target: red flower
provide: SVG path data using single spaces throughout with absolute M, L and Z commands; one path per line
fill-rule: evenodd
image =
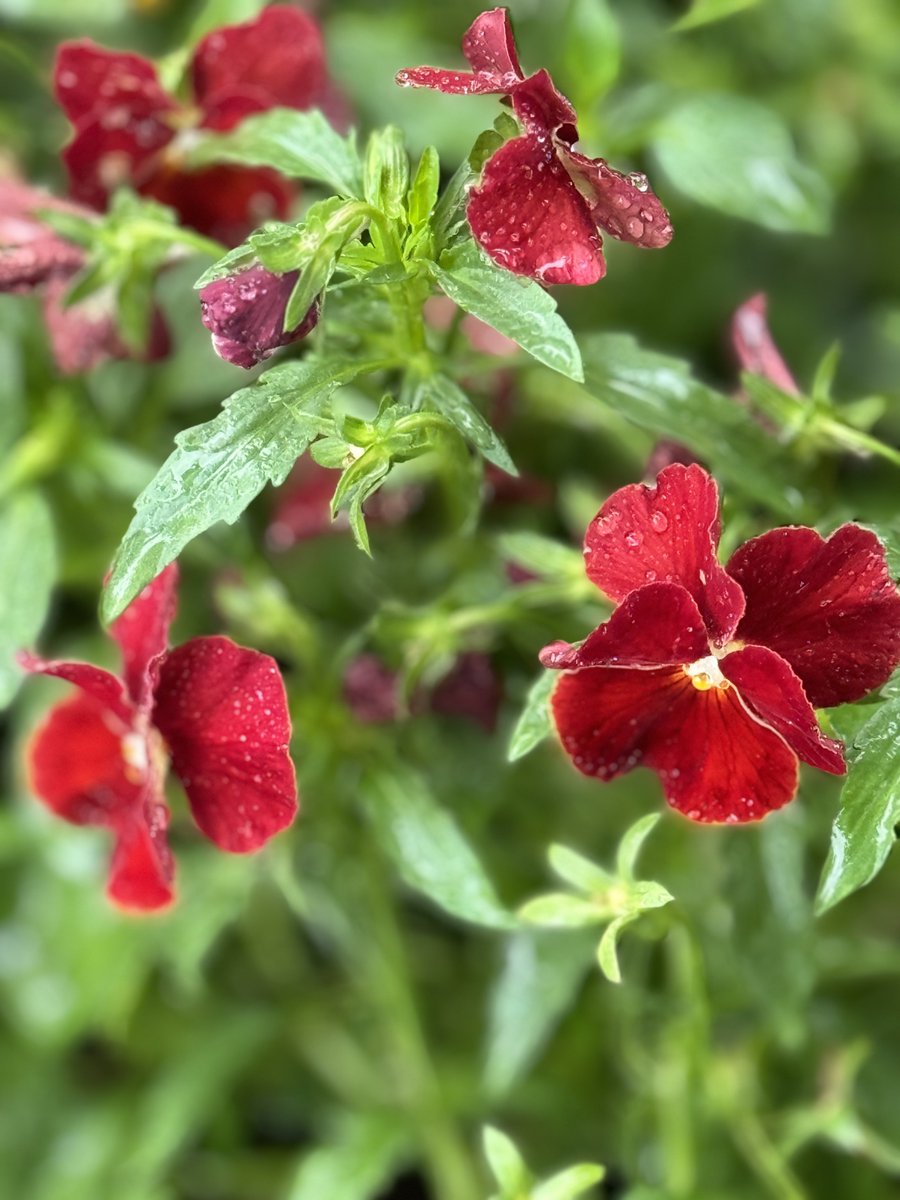
M 45 322 L 58 368 L 63 374 L 75 374 L 89 370 L 110 358 L 135 358 L 118 334 L 113 295 L 102 289 L 74 306 L 66 307 L 64 301 L 73 279 L 85 264 L 85 253 L 41 222 L 35 214 L 44 208 L 83 217 L 93 215 L 90 211 L 15 180 L 1 180 L 0 185 L 0 293 L 27 294 L 37 291 L 42 295 Z M 143 358 L 150 361 L 165 357 L 169 350 L 169 336 L 161 315 L 157 309 Z
M 230 276 L 210 282 L 200 292 L 202 324 L 211 332 L 214 351 L 225 361 L 249 369 L 273 354 L 276 349 L 305 337 L 316 325 L 319 313 L 318 302 L 314 301 L 299 324 L 291 331 L 283 330 L 285 310 L 299 276 L 298 270 L 279 276 L 258 264 Z
M 34 736 L 28 754 L 33 791 L 59 816 L 73 823 L 104 826 L 113 832 L 114 846 L 107 891 L 112 900 L 130 909 L 153 910 L 172 901 L 173 860 L 165 837 L 169 818 L 162 787 L 168 758 L 183 785 L 197 826 L 221 849 L 237 853 L 254 851 L 291 822 L 297 809 L 295 773 L 288 751 L 290 724 L 283 682 L 274 659 L 221 637 L 198 637 L 168 651 L 168 630 L 174 615 L 177 569 L 174 564 L 159 574 L 110 629 L 122 653 L 122 677 L 88 663 L 49 661 L 24 653 L 19 660 L 27 670 L 66 679 L 82 691 L 54 708 Z
M 195 128 L 229 131 L 249 115 L 280 106 L 306 110 L 325 98 L 327 87 L 324 53 L 320 32 L 311 16 L 289 5 L 271 5 L 254 20 L 210 33 L 196 47 L 188 72 L 195 105 L 185 107 L 165 91 L 151 62 L 135 54 L 108 51 L 87 40 L 63 43 L 57 54 L 54 76 L 55 96 L 75 128 L 73 137 L 63 153 L 74 198 L 101 210 L 116 187 L 125 184 L 176 209 L 183 223 L 230 245 L 240 242 L 253 227 L 270 217 L 286 218 L 292 191 L 284 179 L 272 170 L 223 165 L 192 171 L 182 167 L 182 151 Z
M 463 38 L 463 53 L 473 69 L 471 73 L 421 67 L 400 71 L 396 79 L 401 85 L 430 87 L 448 94 L 500 94 L 509 98 L 524 134 L 505 143 L 487 162 L 479 184 L 470 191 L 466 212 L 475 238 L 486 252 L 504 269 L 549 283 L 592 284 L 606 274 L 599 227 L 616 238 L 646 247 L 662 247 L 672 239 L 670 218 L 641 173 L 624 175 L 610 168 L 604 159 L 591 159 L 572 149 L 578 138 L 576 113 L 544 69 L 525 78 L 518 61 L 507 9 L 497 7 L 478 16 Z
M 764 293 L 758 293 L 741 305 L 734 313 L 731 325 L 732 344 L 741 370 L 764 377 L 789 395 L 800 395 L 800 390 L 771 337 L 766 318 L 767 301 Z
M 885 682 L 900 660 L 900 597 L 887 569 L 884 547 L 872 533 L 849 523 L 825 540 L 812 528 L 777 528 L 742 545 L 724 569 L 715 559 L 720 529 L 716 483 L 700 466 L 673 465 L 660 472 L 655 486 L 629 485 L 611 496 L 587 530 L 585 545 L 586 573 L 619 607 L 579 648 L 556 642 L 541 653 L 543 664 L 565 671 L 552 694 L 552 710 L 563 745 L 581 772 L 607 781 L 643 764 L 658 773 L 669 803 L 695 821 L 754 821 L 787 803 L 797 791 L 797 759 L 837 775 L 845 771 L 841 744 L 821 735 L 813 709 L 854 701 Z

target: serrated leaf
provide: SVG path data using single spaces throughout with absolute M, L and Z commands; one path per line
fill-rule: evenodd
M 505 1195 L 514 1196 L 522 1194 L 529 1186 L 530 1176 L 522 1157 L 512 1140 L 500 1130 L 490 1126 L 484 1126 L 482 1133 L 482 1141 L 485 1155 L 493 1176 Z
M 548 851 L 548 859 L 553 870 L 559 877 L 572 886 L 589 894 L 602 893 L 615 885 L 616 881 L 614 877 L 582 855 L 562 845 L 553 844 Z
M 795 518 L 807 513 L 802 471 L 736 400 L 713 390 L 694 378 L 684 361 L 641 348 L 630 335 L 599 334 L 583 340 L 586 390 L 635 424 L 658 437 L 684 441 L 706 463 L 724 485 L 737 487 L 776 513 Z
M 304 1157 L 285 1200 L 325 1200 L 328 1196 L 344 1200 L 372 1200 L 381 1193 L 394 1177 L 408 1151 L 408 1137 L 403 1124 L 383 1113 L 361 1114 L 344 1116 L 331 1138 Z
M 617 853 L 616 864 L 616 871 L 618 876 L 625 881 L 632 881 L 634 877 L 634 867 L 639 853 L 647 837 L 659 822 L 661 814 L 657 813 L 651 813 L 640 819 L 631 826 L 622 837 Z
M 526 281 L 494 265 L 481 251 L 471 238 L 444 252 L 438 264 L 427 264 L 438 285 L 456 304 L 514 341 L 541 363 L 578 382 L 583 379 L 581 355 L 571 331 L 557 312 L 555 300 L 534 281 Z
M 618 960 L 617 947 L 618 936 L 623 928 L 637 917 L 639 913 L 631 913 L 617 918 L 610 923 L 604 932 L 597 949 L 597 962 L 603 974 L 611 983 L 621 983 L 621 972 Z
M 673 26 L 674 30 L 682 32 L 694 29 L 721 20 L 758 5 L 761 0 L 693 0 L 691 7 Z
M 592 900 L 587 900 L 569 893 L 557 892 L 539 896 L 523 905 L 518 911 L 519 919 L 527 923 L 550 928 L 578 928 L 600 923 L 611 915 Z
M 234 130 L 227 133 L 206 136 L 188 155 L 188 164 L 194 168 L 224 162 L 253 166 L 268 166 L 288 177 L 321 182 L 344 196 L 360 198 L 363 192 L 361 163 L 352 134 L 342 138 L 319 110 L 274 109 L 245 118 Z
M 507 1090 L 528 1070 L 563 1015 L 574 1002 L 594 955 L 596 932 L 522 930 L 509 939 L 503 967 L 491 997 L 485 1069 L 485 1085 L 494 1094 Z
M 728 94 L 711 93 L 692 97 L 672 110 L 656 127 L 651 149 L 671 185 L 696 202 L 774 230 L 822 234 L 829 230 L 831 197 L 826 180 L 798 160 L 787 128 L 774 111 L 752 99 Z
M 322 415 L 335 389 L 365 367 L 310 359 L 280 364 L 226 400 L 221 413 L 211 421 L 184 431 L 176 437 L 176 448 L 135 502 L 135 515 L 117 553 L 103 597 L 102 616 L 109 622 L 194 538 L 220 520 L 232 524 L 267 483 L 281 484 L 298 458 L 323 427 Z
M 32 648 L 46 616 L 55 577 L 54 529 L 49 508 L 37 493 L 23 492 L 8 499 L 0 512 L 0 577 L 4 581 L 0 593 L 0 708 L 5 708 L 16 694 L 23 673 L 14 661 L 19 650 Z
M 446 912 L 465 921 L 495 929 L 511 928 L 516 920 L 501 904 L 480 861 L 452 815 L 432 798 L 421 778 L 411 771 L 399 771 L 389 775 L 381 774 L 369 776 L 364 786 L 363 801 L 379 841 L 407 885 L 424 895 Z
M 578 1164 L 567 1169 L 540 1184 L 532 1193 L 532 1200 L 573 1200 L 604 1179 L 605 1169 L 597 1164 Z
M 422 402 L 445 416 L 471 444 L 479 450 L 487 460 L 512 476 L 517 476 L 518 472 L 503 441 L 461 388 L 446 376 L 436 374 L 424 377 L 420 383 L 419 394 Z
M 512 732 L 506 759 L 511 762 L 516 761 L 527 754 L 550 734 L 552 729 L 552 718 L 549 702 L 550 695 L 558 678 L 558 672 L 544 670 L 539 675 L 529 689 L 525 705 Z
M 900 823 L 900 697 L 893 697 L 877 706 L 877 710 L 857 732 L 848 750 L 848 775 L 841 794 L 841 806 L 832 828 L 830 848 L 818 890 L 816 908 L 818 913 L 823 913 L 872 880 L 883 866 L 896 841 L 895 827 Z M 832 721 L 840 734 L 842 730 L 840 714 L 832 713 Z

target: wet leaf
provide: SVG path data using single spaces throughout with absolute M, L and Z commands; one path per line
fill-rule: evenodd
M 541 672 L 529 690 L 525 705 L 513 730 L 510 740 L 507 756 L 508 761 L 513 762 L 523 757 L 548 736 L 552 730 L 552 720 L 549 703 L 549 698 L 554 685 L 558 678 L 558 672 L 546 670 Z
M 503 441 L 461 388 L 445 376 L 437 374 L 428 376 L 422 380 L 419 391 L 420 397 L 424 404 L 438 411 L 456 426 L 465 439 L 478 449 L 487 460 L 512 476 L 517 476 L 518 472 Z

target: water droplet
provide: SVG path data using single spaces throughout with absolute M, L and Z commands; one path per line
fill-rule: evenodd
M 654 570 L 650 569 L 645 572 L 645 577 L 648 582 L 654 582 L 657 578 L 657 574 Z
M 641 172 L 632 172 L 627 175 L 628 182 L 638 190 L 644 192 L 649 191 L 649 182 L 645 174 Z
M 633 530 L 625 533 L 624 538 L 625 544 L 631 548 L 637 548 L 643 543 L 643 536 L 639 531 Z
M 650 516 L 650 523 L 653 530 L 657 533 L 662 534 L 668 529 L 668 519 L 664 512 L 660 510 L 654 510 Z

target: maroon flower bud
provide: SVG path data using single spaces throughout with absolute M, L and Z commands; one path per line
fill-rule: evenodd
M 298 270 L 279 276 L 258 264 L 226 278 L 213 281 L 201 290 L 200 295 L 203 325 L 211 332 L 214 351 L 227 362 L 248 369 L 272 355 L 277 348 L 301 339 L 311 331 L 318 319 L 318 301 L 313 302 L 300 324 L 286 332 L 283 327 L 286 306 L 299 276 Z

